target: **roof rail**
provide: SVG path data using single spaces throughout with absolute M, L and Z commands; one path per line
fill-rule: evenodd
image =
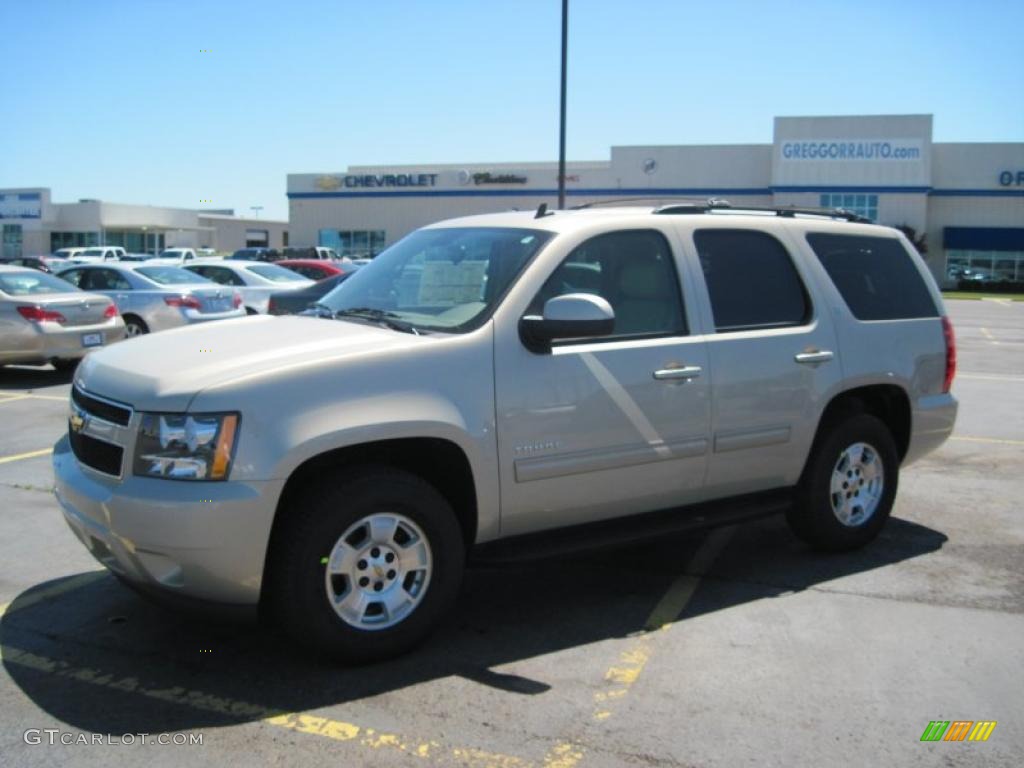
M 671 215 L 682 214 L 702 214 L 717 211 L 769 213 L 779 217 L 792 218 L 798 215 L 814 216 L 845 220 L 854 223 L 874 223 L 869 219 L 856 213 L 841 208 L 787 207 L 748 206 L 732 206 L 728 201 L 717 199 L 710 199 L 702 203 L 671 204 L 663 206 L 655 210 L 655 214 Z
M 622 203 L 659 201 L 675 199 L 692 201 L 696 204 L 704 204 L 708 201 L 690 196 L 666 195 L 650 195 L 648 196 L 628 197 L 594 201 L 588 202 L 573 206 L 570 210 L 580 210 L 609 205 L 617 205 Z

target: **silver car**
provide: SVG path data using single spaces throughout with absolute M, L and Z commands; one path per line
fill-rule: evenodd
M 225 260 L 198 260 L 188 264 L 185 268 L 190 271 L 222 285 L 234 288 L 242 295 L 245 311 L 249 314 L 267 314 L 270 295 L 286 290 L 306 288 L 315 282 L 291 270 L 271 263 L 259 261 Z
M 894 504 L 901 468 L 938 448 L 953 430 L 958 406 L 951 389 L 957 363 L 953 330 L 928 267 L 904 234 L 841 211 L 733 208 L 713 201 L 657 207 L 500 213 L 452 220 L 417 230 L 392 246 L 320 300 L 330 318 L 260 317 L 136 341 L 87 356 L 72 387 L 70 432 L 54 447 L 55 490 L 71 530 L 102 564 L 144 591 L 237 607 L 258 608 L 306 646 L 348 659 L 365 660 L 402 652 L 421 640 L 456 601 L 467 554 L 515 557 L 668 534 L 695 526 L 784 511 L 794 533 L 816 549 L 844 551 L 865 545 L 880 533 Z
M 89 350 L 122 340 L 125 335 L 125 326 L 113 301 L 107 297 L 83 292 L 52 275 L 28 268 L 0 265 L 0 365 L 16 363 L 39 364 L 50 362 L 57 370 L 72 369 Z
M 58 272 L 59 277 L 82 289 L 101 293 L 113 299 L 123 315 L 127 333 L 130 337 L 195 323 L 245 316 L 241 297 L 237 291 L 226 289 L 177 266 L 150 262 L 75 266 Z

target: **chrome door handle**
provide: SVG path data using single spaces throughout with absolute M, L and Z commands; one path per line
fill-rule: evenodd
M 657 380 L 690 380 L 699 377 L 702 373 L 702 368 L 698 366 L 684 366 L 684 367 L 660 369 L 653 372 L 653 378 Z
M 827 350 L 814 351 L 795 354 L 795 361 L 802 364 L 813 364 L 822 363 L 830 361 L 834 358 L 834 352 Z

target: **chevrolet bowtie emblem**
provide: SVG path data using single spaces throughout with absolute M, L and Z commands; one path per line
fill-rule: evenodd
M 85 424 L 85 419 L 77 413 L 72 413 L 70 417 L 70 427 L 73 432 L 80 433 Z

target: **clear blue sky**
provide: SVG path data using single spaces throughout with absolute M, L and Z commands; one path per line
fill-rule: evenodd
M 111 201 L 193 207 L 210 198 L 214 207 L 265 206 L 263 216 L 287 217 L 286 173 L 340 170 L 351 164 L 530 161 L 557 159 L 560 0 L 275 0 L 0 0 L 3 71 L 0 106 L 0 186 L 50 186 L 57 202 L 92 197 Z M 1024 2 L 1020 0 L 871 0 L 792 3 L 570 0 L 568 159 L 607 160 L 610 145 L 769 142 L 775 115 L 933 113 L 936 141 L 1024 141 Z

